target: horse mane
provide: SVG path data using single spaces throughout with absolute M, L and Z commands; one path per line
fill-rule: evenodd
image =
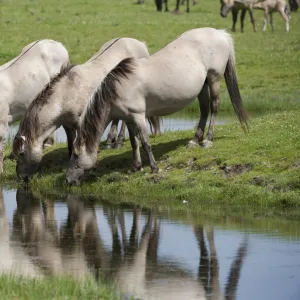
M 29 107 L 24 115 L 22 120 L 21 120 L 17 136 L 25 136 L 28 143 L 31 144 L 36 137 L 39 133 L 39 128 L 37 128 L 38 119 L 39 113 L 41 109 L 47 102 L 49 98 L 52 94 L 54 90 L 55 85 L 64 77 L 68 74 L 68 73 L 75 65 L 69 63 L 62 66 L 60 71 L 58 74 L 51 78 L 50 82 L 46 84 L 42 90 L 34 99 L 31 103 Z M 20 146 L 18 142 L 14 142 L 13 146 L 13 150 L 16 154 Z
M 128 75 L 133 73 L 135 65 L 135 59 L 132 57 L 123 59 L 119 64 L 110 71 L 100 84 L 94 91 L 90 97 L 85 110 L 82 115 L 82 119 L 78 135 L 74 142 L 74 150 L 76 154 L 80 153 L 80 146 L 84 142 L 88 152 L 92 152 L 98 140 L 98 132 L 104 130 L 105 122 L 110 112 L 110 104 L 118 98 L 117 87 L 117 83 L 120 83 L 121 79 L 128 79 Z

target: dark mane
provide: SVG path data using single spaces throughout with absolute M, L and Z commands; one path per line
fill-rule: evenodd
M 126 58 L 119 63 L 116 67 L 109 72 L 102 82 L 100 86 L 97 87 L 91 96 L 85 111 L 82 116 L 82 120 L 79 133 L 74 143 L 74 147 L 75 153 L 80 153 L 80 146 L 84 141 L 88 152 L 92 152 L 97 144 L 99 132 L 103 132 L 105 123 L 110 111 L 110 104 L 118 97 L 116 85 L 120 83 L 121 79 L 128 79 L 128 75 L 133 73 L 135 65 L 135 61 L 134 58 Z
M 19 129 L 17 135 L 26 137 L 26 141 L 31 144 L 36 136 L 37 136 L 39 132 L 39 128 L 37 126 L 38 120 L 38 116 L 41 109 L 47 102 L 49 98 L 52 94 L 54 90 L 55 85 L 64 77 L 68 74 L 68 72 L 76 65 L 70 64 L 66 64 L 68 65 L 63 65 L 60 71 L 56 76 L 52 77 L 50 81 L 34 99 L 31 103 L 29 107 L 23 117 L 20 123 Z M 17 143 L 14 143 L 14 151 L 18 152 L 18 147 Z

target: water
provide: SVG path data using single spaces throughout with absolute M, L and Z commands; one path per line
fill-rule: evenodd
M 89 276 L 109 282 L 114 282 L 124 295 L 134 295 L 142 299 L 187 299 L 194 299 L 289 300 L 300 300 L 300 243 L 299 222 L 279 219 L 262 219 L 244 220 L 242 216 L 238 218 L 218 218 L 214 219 L 201 216 L 192 219 L 187 212 L 157 212 L 133 207 L 114 206 L 91 199 L 82 200 L 75 196 L 70 195 L 52 200 L 44 197 L 40 198 L 23 189 L 16 191 L 8 190 L 4 188 L 0 195 L 0 273 L 11 272 L 32 277 L 39 276 L 70 274 L 77 278 Z
M 187 130 L 194 129 L 197 124 L 198 124 L 199 120 L 199 115 L 192 113 L 181 113 L 181 114 L 173 116 L 164 117 L 161 126 L 162 132 L 170 131 Z M 55 135 L 55 143 L 66 143 L 67 141 L 66 135 L 64 130 L 62 126 L 56 130 Z M 216 125 L 219 124 L 224 124 L 230 121 L 234 121 L 237 118 L 233 115 L 220 115 L 216 121 Z M 8 132 L 9 139 L 13 139 L 18 130 L 19 124 L 14 124 L 9 127 L 9 134 Z M 106 129 L 102 138 L 102 140 L 106 140 L 110 128 L 110 124 Z M 119 122 L 119 130 L 121 126 L 121 122 Z M 126 136 L 128 136 L 128 133 L 126 129 Z M 148 127 L 150 130 L 149 124 Z

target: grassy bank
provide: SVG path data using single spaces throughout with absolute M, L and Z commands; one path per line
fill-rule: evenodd
M 0 275 L 0 299 L 17 299 L 21 300 L 30 299 L 32 300 L 37 299 L 96 299 L 107 300 L 120 299 L 120 296 L 115 293 L 112 288 L 101 286 L 90 280 L 83 280 L 79 282 L 69 278 L 61 278 L 49 277 L 41 279 L 33 279 L 4 275 Z
M 212 148 L 208 149 L 196 148 L 192 150 L 186 146 L 194 131 L 170 132 L 161 136 L 151 138 L 154 155 L 158 162 L 162 172 L 158 174 L 152 174 L 147 159 L 143 153 L 144 170 L 137 173 L 131 173 L 132 154 L 128 140 L 124 148 L 117 150 L 107 150 L 99 152 L 97 164 L 85 179 L 81 186 L 69 189 L 64 186 L 65 169 L 67 165 L 67 149 L 62 145 L 48 151 L 44 156 L 40 169 L 40 174 L 35 176 L 31 184 L 32 188 L 45 193 L 54 190 L 63 192 L 70 191 L 77 194 L 98 196 L 104 199 L 118 201 L 127 201 L 147 206 L 166 207 L 170 206 L 174 208 L 182 207 L 182 200 L 188 201 L 190 208 L 197 210 L 197 207 L 208 207 L 216 205 L 225 205 L 232 209 L 243 210 L 243 206 L 250 208 L 295 207 L 300 207 L 300 182 L 299 178 L 300 164 L 300 136 L 299 123 L 292 121 L 300 118 L 300 111 L 273 114 L 260 118 L 252 119 L 250 126 L 250 133 L 246 136 L 242 131 L 237 123 L 228 124 L 216 127 L 216 137 Z M 5 162 L 5 170 L 2 182 L 14 184 L 16 180 L 15 173 L 15 162 L 8 159 Z

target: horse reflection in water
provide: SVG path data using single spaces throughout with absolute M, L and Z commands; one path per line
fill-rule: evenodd
M 54 216 L 54 202 L 45 199 L 42 203 L 31 194 L 24 189 L 17 190 L 17 208 L 13 217 L 13 234 L 19 238 L 25 251 L 35 265 L 38 266 L 41 272 L 48 275 L 71 275 L 77 278 L 82 278 L 88 276 L 88 267 L 82 251 L 82 244 L 73 241 L 71 236 L 68 240 L 65 239 L 69 224 L 69 216 L 66 222 L 62 227 L 61 232 L 58 232 L 58 228 Z
M 6 215 L 6 211 L 4 202 L 3 193 L 2 187 L 0 187 L 0 254 L 0 274 L 8 274 L 23 275 L 28 277 L 43 276 L 39 270 L 34 264 L 31 260 L 29 256 L 22 250 L 22 246 L 18 239 L 15 238 L 15 236 L 10 234 L 8 217 Z
M 35 266 L 39 268 L 40 272 L 53 275 L 70 274 L 79 279 L 85 276 L 94 274 L 103 281 L 114 282 L 117 288 L 126 295 L 134 295 L 143 299 L 195 299 L 199 300 L 235 299 L 239 279 L 248 244 L 246 239 L 241 243 L 228 274 L 228 279 L 224 293 L 220 290 L 219 273 L 219 265 L 214 238 L 214 229 L 210 226 L 193 226 L 194 234 L 199 248 L 200 256 L 198 271 L 196 278 L 189 270 L 182 267 L 181 263 L 174 263 L 174 258 L 170 259 L 166 256 L 158 258 L 158 252 L 161 236 L 161 222 L 157 215 L 154 211 L 142 212 L 140 208 L 133 209 L 131 229 L 129 235 L 127 235 L 125 222 L 131 222 L 122 209 L 103 206 L 103 221 L 107 222 L 112 240 L 110 248 L 100 234 L 102 228 L 98 225 L 96 211 L 93 201 L 83 201 L 75 196 L 69 195 L 67 199 L 68 215 L 66 221 L 58 228 L 54 212 L 54 202 L 47 200 L 39 201 L 31 194 L 23 190 L 18 190 L 17 197 L 17 209 L 14 215 L 13 226 L 14 235 L 22 242 L 23 250 Z

